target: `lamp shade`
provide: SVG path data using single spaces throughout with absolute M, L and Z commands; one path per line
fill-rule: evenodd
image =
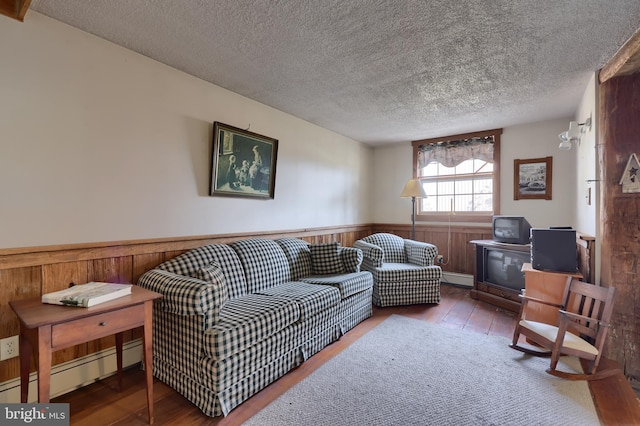
M 401 192 L 400 197 L 405 198 L 414 198 L 412 197 L 421 198 L 426 198 L 427 196 L 422 185 L 418 179 L 410 179 L 406 184 Z

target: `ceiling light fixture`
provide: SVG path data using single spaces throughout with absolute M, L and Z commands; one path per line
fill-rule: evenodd
M 559 138 L 561 142 L 559 145 L 559 149 L 564 150 L 571 150 L 573 142 L 578 143 L 580 142 L 581 134 L 585 133 L 590 130 L 591 126 L 591 117 L 588 117 L 584 123 L 580 123 L 577 121 L 571 121 L 570 125 L 568 130 L 559 134 Z

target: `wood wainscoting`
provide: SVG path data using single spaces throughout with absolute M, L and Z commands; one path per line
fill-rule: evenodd
M 255 233 L 214 235 L 125 241 L 22 248 L 0 249 L 0 338 L 16 335 L 19 331 L 18 321 L 8 305 L 9 300 L 23 299 L 66 288 L 71 282 L 80 284 L 92 281 L 102 281 L 126 283 L 136 283 L 140 275 L 161 263 L 189 250 L 206 244 L 231 242 L 252 237 L 272 238 L 294 237 L 303 239 L 311 243 L 340 242 L 342 246 L 352 246 L 355 241 L 376 232 L 389 232 L 409 239 L 411 235 L 411 224 L 366 224 L 360 225 L 316 228 Z M 474 276 L 475 246 L 468 241 L 492 239 L 490 225 L 471 226 L 440 224 L 416 224 L 416 240 L 435 244 L 444 258 L 443 271 Z M 55 352 L 52 361 L 56 365 L 111 348 L 115 345 L 113 336 Z M 19 366 L 18 357 L 0 362 L 0 383 L 19 377 Z M 141 337 L 139 330 L 133 330 L 124 340 L 129 341 Z M 592 250 L 594 241 L 590 240 L 581 250 L 588 253 Z M 590 256 L 586 262 L 592 265 L 594 256 Z
M 124 283 L 136 283 L 140 275 L 161 263 L 189 250 L 206 244 L 219 243 L 228 243 L 242 239 L 257 237 L 269 238 L 294 237 L 303 239 L 311 243 L 320 243 L 338 241 L 344 246 L 352 246 L 354 241 L 371 234 L 372 224 L 244 234 L 232 234 L 94 243 L 22 248 L 0 249 L 0 339 L 19 334 L 19 321 L 8 305 L 8 301 L 36 297 L 42 294 L 67 288 L 70 283 L 80 284 L 92 281 L 102 281 Z M 51 361 L 55 365 L 101 351 L 115 345 L 115 338 L 111 336 L 55 352 Z M 0 362 L 0 383 L 19 377 L 19 357 Z M 141 337 L 139 329 L 126 333 L 125 342 Z

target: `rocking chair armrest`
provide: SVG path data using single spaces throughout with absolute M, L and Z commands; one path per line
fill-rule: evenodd
M 565 317 L 571 320 L 577 321 L 581 320 L 588 321 L 593 321 L 593 319 L 585 316 L 570 312 L 561 309 L 559 312 L 560 315 Z M 610 327 L 610 324 L 606 322 L 598 321 L 598 326 L 601 327 Z
M 560 308 L 564 308 L 564 306 L 560 304 L 555 303 L 541 299 L 525 295 L 526 294 L 519 294 L 519 297 L 523 299 L 523 302 L 528 301 L 543 304 L 549 306 Z

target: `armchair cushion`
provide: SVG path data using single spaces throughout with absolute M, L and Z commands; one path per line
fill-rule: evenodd
M 342 261 L 340 257 L 340 245 L 337 241 L 332 243 L 318 244 L 314 244 L 310 246 L 311 257 L 312 261 L 312 270 L 313 274 L 318 275 L 339 274 L 344 272 Z

